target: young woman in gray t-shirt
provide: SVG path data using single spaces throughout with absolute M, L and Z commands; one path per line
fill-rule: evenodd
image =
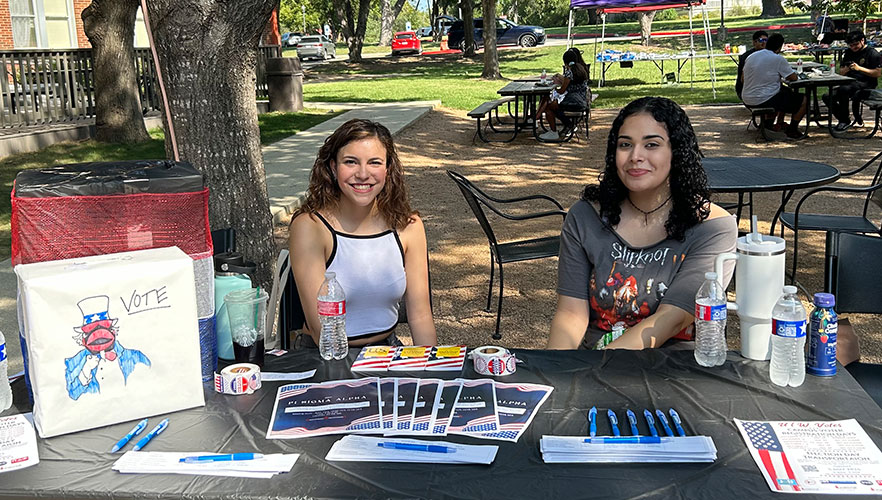
M 671 100 L 658 97 L 645 97 L 632 102 L 623 108 L 613 123 L 608 140 L 605 169 L 598 185 L 587 186 L 578 202 L 569 211 L 562 230 L 558 278 L 558 301 L 547 345 L 550 349 L 594 348 L 599 338 L 619 323 L 624 323 L 625 333 L 606 347 L 637 349 L 660 346 L 673 337 L 688 330 L 693 321 L 694 297 L 707 271 L 712 271 L 714 259 L 719 253 L 734 251 L 737 234 L 735 218 L 710 201 L 697 138 L 685 112 Z M 731 264 L 727 269 L 723 284 L 728 284 L 732 270 Z

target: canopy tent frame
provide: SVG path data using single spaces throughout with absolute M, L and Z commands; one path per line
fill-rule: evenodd
M 702 23 L 706 47 L 706 55 L 708 62 L 714 99 L 716 98 L 716 85 L 715 58 L 708 15 L 705 0 L 672 2 L 671 0 L 571 0 L 567 31 L 567 48 L 573 47 L 573 14 L 576 9 L 585 8 L 601 8 L 602 29 L 600 39 L 600 53 L 604 51 L 607 12 L 623 12 L 655 10 L 687 6 L 689 10 L 690 42 L 690 61 L 691 73 L 690 88 L 694 88 L 695 72 L 694 60 L 696 55 L 694 37 L 695 31 L 693 26 L 694 6 L 701 5 Z M 596 80 L 597 64 L 597 38 L 595 36 L 592 78 Z

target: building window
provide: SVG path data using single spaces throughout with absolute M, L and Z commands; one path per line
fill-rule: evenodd
M 76 47 L 76 30 L 71 0 L 10 0 L 10 11 L 12 20 L 14 48 L 69 48 Z
M 37 47 L 36 24 L 36 19 L 34 6 L 32 0 L 10 0 L 10 7 L 14 46 L 16 48 L 28 48 Z

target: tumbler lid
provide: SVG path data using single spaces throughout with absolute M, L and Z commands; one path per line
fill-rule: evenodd
M 835 298 L 833 294 L 827 293 L 816 293 L 813 298 L 813 302 L 815 306 L 824 307 L 833 307 L 835 304 Z
M 785 239 L 768 235 L 763 235 L 759 233 L 749 233 L 744 236 L 737 238 L 736 251 L 739 253 L 744 253 L 750 255 L 768 255 L 772 254 L 776 255 L 785 251 Z
M 214 255 L 215 273 L 240 274 L 253 274 L 256 269 L 256 264 L 246 261 L 241 253 L 235 252 L 225 252 Z

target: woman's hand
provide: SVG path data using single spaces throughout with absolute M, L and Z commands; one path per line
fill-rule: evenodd
M 655 348 L 660 347 L 667 341 L 689 325 L 694 321 L 693 315 L 678 307 L 667 304 L 660 304 L 655 313 L 647 317 L 636 325 L 626 330 L 622 336 L 606 346 L 606 349 L 629 349 L 640 350 L 646 348 Z

